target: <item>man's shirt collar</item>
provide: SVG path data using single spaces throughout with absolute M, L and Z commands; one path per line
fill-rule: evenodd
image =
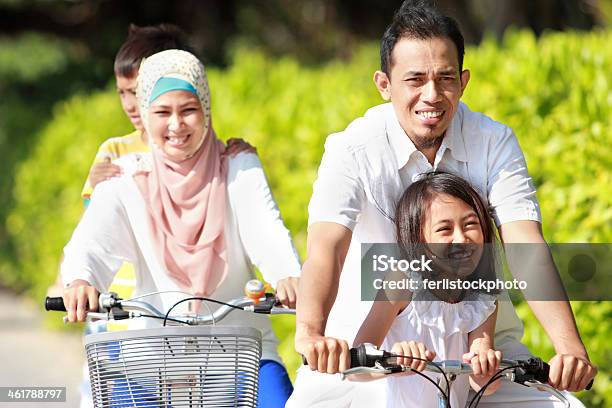
M 387 121 L 387 133 L 389 142 L 396 159 L 398 170 L 404 167 L 408 162 L 411 156 L 418 150 L 401 126 L 398 120 L 392 105 L 390 103 L 390 109 Z M 442 141 L 440 148 L 441 154 L 448 148 L 452 156 L 458 161 L 467 162 L 467 156 L 461 125 L 463 113 L 462 109 L 461 103 L 450 124 Z

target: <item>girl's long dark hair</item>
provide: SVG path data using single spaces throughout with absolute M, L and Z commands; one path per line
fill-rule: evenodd
M 423 232 L 426 216 L 434 199 L 440 194 L 445 194 L 462 200 L 474 210 L 478 218 L 483 234 L 484 248 L 482 257 L 475 271 L 469 279 L 483 279 L 492 280 L 496 279 L 496 270 L 495 245 L 496 239 L 493 224 L 483 200 L 469 182 L 458 176 L 447 172 L 438 171 L 421 174 L 421 178 L 411 184 L 405 191 L 397 204 L 395 221 L 397 240 L 405 256 L 414 257 L 425 242 Z

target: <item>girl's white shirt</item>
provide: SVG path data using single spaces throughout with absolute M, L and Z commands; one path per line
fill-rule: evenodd
M 135 296 L 156 291 L 180 291 L 178 285 L 168 276 L 150 239 L 150 229 L 146 217 L 145 203 L 132 175 L 135 170 L 143 170 L 142 163 L 123 163 L 124 172 L 122 177 L 110 179 L 96 186 L 89 205 L 66 247 L 61 268 L 62 279 L 65 285 L 77 279 L 87 280 L 100 291 L 107 290 L 115 274 L 124 262 L 133 263 L 136 276 Z M 300 274 L 300 262 L 289 233 L 282 220 L 278 208 L 269 188 L 261 163 L 255 154 L 242 153 L 230 159 L 227 180 L 228 201 L 226 214 L 225 229 L 227 243 L 228 275 L 211 297 L 217 300 L 225 301 L 244 295 L 244 284 L 255 277 L 253 266 L 257 266 L 268 283 L 275 287 L 278 280 Z M 239 325 L 253 327 L 263 331 L 262 358 L 281 361 L 277 353 L 278 338 L 273 334 L 268 316 L 244 312 L 234 311 L 217 325 Z M 187 296 L 175 293 L 147 297 L 143 299 L 163 311 L 167 311 L 175 302 Z M 130 323 L 130 328 L 157 327 L 160 323 L 155 319 L 136 319 Z M 210 303 L 209 307 L 213 312 L 220 306 Z M 206 306 L 202 306 L 199 313 L 208 313 Z M 176 311 L 186 311 L 179 306 Z
M 469 351 L 468 334 L 480 326 L 496 309 L 495 297 L 483 294 L 469 295 L 466 300 L 456 303 L 448 303 L 437 299 L 427 290 L 417 290 L 413 295 L 413 299 L 408 305 L 395 319 L 382 345 L 383 350 L 391 350 L 394 343 L 413 340 L 424 343 L 427 348 L 437 354 L 434 361 L 447 360 L 462 360 L 463 354 Z M 438 393 L 435 386 L 418 375 L 387 377 L 387 407 L 438 408 Z M 469 379 L 467 375 L 459 375 L 452 385 L 450 398 L 451 406 L 462 407 L 466 406 L 469 390 Z M 423 373 L 436 381 L 440 376 L 429 371 Z M 440 384 L 445 385 L 443 378 Z

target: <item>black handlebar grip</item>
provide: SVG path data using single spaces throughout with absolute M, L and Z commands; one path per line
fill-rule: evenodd
M 350 351 L 350 368 L 360 367 L 366 365 L 366 359 L 365 350 L 362 348 L 350 348 L 349 353 Z M 308 361 L 304 355 L 301 355 L 303 365 L 308 365 Z
M 66 309 L 62 297 L 46 297 L 45 304 L 45 310 L 48 311 L 66 311 Z
M 367 358 L 364 347 L 357 347 L 355 348 L 350 348 L 350 368 L 353 368 L 363 366 L 367 366 Z
M 540 382 L 544 384 L 548 383 L 550 367 L 547 363 L 543 361 L 538 359 L 541 364 L 541 366 L 537 371 L 535 375 L 535 379 Z
M 592 387 L 594 382 L 594 379 L 592 379 L 585 388 L 585 390 L 591 390 Z

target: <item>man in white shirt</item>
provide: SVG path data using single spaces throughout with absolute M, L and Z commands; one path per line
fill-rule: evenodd
M 403 191 L 421 173 L 434 170 L 443 170 L 455 173 L 470 181 L 489 205 L 504 243 L 545 243 L 541 230 L 541 217 L 533 183 L 528 174 L 523 154 L 511 129 L 479 113 L 471 112 L 460 100 L 471 74 L 462 68 L 464 49 L 463 38 L 455 22 L 432 8 L 403 4 L 383 36 L 381 47 L 381 70 L 374 73 L 374 81 L 383 99 L 391 102 L 373 108 L 349 125 L 347 129 L 328 138 L 309 208 L 308 253 L 303 268 L 298 299 L 296 350 L 307 358 L 309 367 L 301 367 L 288 407 L 368 407 L 385 405 L 384 382 L 358 383 L 340 382 L 337 376 L 327 375 L 345 370 L 349 363 L 348 348 L 372 304 L 360 300 L 360 243 L 395 242 L 392 219 L 396 200 Z M 596 372 L 580 339 L 568 301 L 541 302 L 531 300 L 529 304 L 551 339 L 557 353 L 551 361 L 550 383 L 561 390 L 576 391 L 584 389 Z M 520 343 L 522 325 L 509 302 L 500 302 L 496 330 L 495 346 L 508 358 L 524 357 L 529 351 Z M 484 407 L 507 403 L 514 407 L 555 406 L 546 394 L 511 383 L 503 386 L 494 394 L 483 399 L 479 406 Z M 561 284 L 554 267 L 545 278 L 553 284 Z M 570 396 L 573 406 L 581 406 L 579 401 Z

